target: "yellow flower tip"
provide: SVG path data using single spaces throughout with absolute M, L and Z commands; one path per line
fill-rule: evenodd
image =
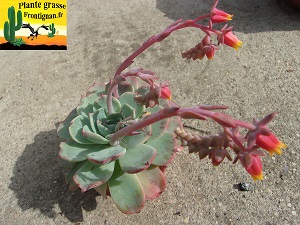
M 237 50 L 241 47 L 243 43 L 241 41 L 237 41 L 237 43 L 232 47 L 236 50 Z
M 227 20 L 232 20 L 233 15 L 228 15 L 227 18 Z
M 167 99 L 170 100 L 172 99 L 172 96 L 171 96 Z
M 287 148 L 287 145 L 282 142 L 280 142 L 279 147 L 280 148 Z
M 261 173 L 257 175 L 252 175 L 253 180 L 255 181 L 259 180 L 263 180 L 263 174 Z
M 274 152 L 279 155 L 283 154 L 282 153 L 282 152 L 281 148 L 278 147 Z
M 280 142 L 276 147 L 275 149 L 271 149 L 269 152 L 269 153 L 272 157 L 275 152 L 277 154 L 280 155 L 282 154 L 282 150 L 283 148 L 287 148 L 287 147 L 284 143 Z
M 270 155 L 271 156 L 275 155 L 273 154 L 275 153 L 279 155 L 283 154 L 282 153 L 282 151 L 280 147 L 275 148 L 277 149 L 268 150 L 268 151 Z

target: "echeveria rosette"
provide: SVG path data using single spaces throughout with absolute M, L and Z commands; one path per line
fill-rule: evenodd
M 178 147 L 174 132 L 175 128 L 181 125 L 180 119 L 175 117 L 162 120 L 148 126 L 129 136 L 124 137 L 117 146 L 111 146 L 109 142 L 111 136 L 119 129 L 130 124 L 139 121 L 149 114 L 154 113 L 170 105 L 169 100 L 159 99 L 160 104 L 150 108 L 141 105 L 134 100 L 136 94 L 137 84 L 133 78 L 130 82 L 126 81 L 119 85 L 118 90 L 120 94 L 119 98 L 113 98 L 112 103 L 113 103 L 114 113 L 108 115 L 107 106 L 107 98 L 105 85 L 95 84 L 87 90 L 87 95 L 82 98 L 78 107 L 70 113 L 64 122 L 60 123 L 58 130 L 59 136 L 67 140 L 61 143 L 59 157 L 64 160 L 71 162 L 72 166 L 70 170 L 66 176 L 66 180 L 71 190 L 81 187 L 82 193 L 92 188 L 104 196 L 110 195 L 118 208 L 124 213 L 138 213 L 143 207 L 146 199 L 154 199 L 160 195 L 166 188 L 166 181 L 163 173 L 159 168 L 171 162 L 176 149 Z
M 93 188 L 103 196 L 111 196 L 116 205 L 122 212 L 130 214 L 140 212 L 144 205 L 146 199 L 153 199 L 159 196 L 166 188 L 164 173 L 165 166 L 172 161 L 174 154 L 186 145 L 190 153 L 198 153 L 200 160 L 208 156 L 214 165 L 218 166 L 225 158 L 232 159 L 228 151 L 231 148 L 236 155 L 233 164 L 239 160 L 248 173 L 256 180 L 262 180 L 262 165 L 260 157 L 265 155 L 258 147 L 268 151 L 271 155 L 274 153 L 281 154 L 281 149 L 286 147 L 270 130 L 266 125 L 274 117 L 275 113 L 270 114 L 260 121 L 255 120 L 253 124 L 237 120 L 226 114 L 215 110 L 226 110 L 228 106 L 218 105 L 202 105 L 194 107 L 183 108 L 170 101 L 172 95 L 167 82 L 157 83 L 158 78 L 153 71 L 141 68 L 125 70 L 131 66 L 137 56 L 156 43 L 162 41 L 175 31 L 189 27 L 193 27 L 199 29 L 205 33 L 204 38 L 194 47 L 182 53 L 183 58 L 197 60 L 205 57 L 212 59 L 219 45 L 224 44 L 236 49 L 240 47 L 242 43 L 232 32 L 232 27 L 227 27 L 227 23 L 221 30 L 213 29 L 214 24 L 231 20 L 231 15 L 216 8 L 218 0 L 215 0 L 210 12 L 195 19 L 184 21 L 180 19 L 171 24 L 163 31 L 147 39 L 140 47 L 121 63 L 117 69 L 113 78 L 106 85 L 94 84 L 82 98 L 79 104 L 58 127 L 58 135 L 67 140 L 60 145 L 61 149 L 59 156 L 66 165 L 72 165 L 66 177 L 66 180 L 71 190 L 80 187 L 83 192 Z M 183 129 L 181 119 L 212 120 L 222 126 L 222 132 L 216 135 L 209 135 L 205 136 L 187 132 Z M 197 23 L 205 19 L 210 19 L 207 26 Z M 240 128 L 248 130 L 245 136 L 239 133 Z M 217 35 L 218 44 L 213 43 L 212 35 Z M 138 81 L 144 82 L 144 86 L 139 86 Z

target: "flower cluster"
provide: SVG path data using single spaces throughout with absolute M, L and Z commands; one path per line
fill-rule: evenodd
M 233 15 L 231 15 L 225 12 L 216 8 L 216 4 L 215 3 L 209 15 L 209 26 L 204 26 L 197 24 L 192 25 L 201 29 L 207 34 L 201 41 L 201 42 L 194 47 L 189 50 L 182 52 L 182 57 L 184 58 L 196 60 L 197 59 L 203 59 L 205 55 L 210 61 L 213 58 L 218 45 L 224 44 L 237 50 L 241 47 L 242 43 L 232 32 L 232 27 L 227 28 L 227 24 L 220 30 L 213 29 L 213 24 L 226 22 L 233 19 L 232 18 Z M 218 44 L 213 44 L 211 38 L 212 35 L 217 35 Z M 197 19 L 193 21 L 198 21 Z
M 277 137 L 267 128 L 265 123 L 269 122 L 274 117 L 275 113 L 272 113 L 260 121 L 253 124 L 250 124 L 236 120 L 231 119 L 230 124 L 223 124 L 223 132 L 217 135 L 203 136 L 197 135 L 178 128 L 174 131 L 178 138 L 181 142 L 183 146 L 187 146 L 190 153 L 198 153 L 200 160 L 207 156 L 211 159 L 214 166 L 218 166 L 223 161 L 225 157 L 230 160 L 233 160 L 228 152 L 228 149 L 232 149 L 236 156 L 234 163 L 239 160 L 248 173 L 251 175 L 254 180 L 263 180 L 262 167 L 262 163 L 260 157 L 265 155 L 259 148 L 264 149 L 272 155 L 274 153 L 281 154 L 281 149 L 286 147 L 286 145 L 279 141 Z M 239 133 L 238 127 L 249 129 L 249 132 L 244 136 Z M 219 114 L 217 117 L 209 116 L 217 122 L 223 115 Z M 214 109 L 221 108 L 216 106 L 215 105 Z M 255 144 L 252 144 L 254 140 Z

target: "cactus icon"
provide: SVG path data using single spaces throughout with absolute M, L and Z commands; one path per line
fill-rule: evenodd
M 15 25 L 15 10 L 14 6 L 12 6 L 8 8 L 8 20 L 10 21 L 5 21 L 4 26 L 4 38 L 12 44 L 15 42 L 15 31 L 18 31 L 22 26 L 22 14 L 20 10 L 18 10 L 17 15 L 17 25 Z
M 53 23 L 49 25 L 49 28 L 51 32 L 48 33 L 48 37 L 50 37 L 51 38 L 52 36 L 53 38 L 56 32 L 56 28 L 54 27 L 54 23 Z

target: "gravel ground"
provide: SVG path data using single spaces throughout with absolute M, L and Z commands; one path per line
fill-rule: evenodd
M 69 192 L 64 180 L 64 175 L 57 163 L 60 139 L 56 136 L 55 123 L 64 119 L 72 108 L 76 106 L 81 94 L 94 82 L 106 82 L 113 74 L 119 63 L 134 50 L 148 37 L 160 31 L 178 18 L 194 18 L 198 15 L 207 12 L 211 4 L 203 0 L 132 0 L 128 1 L 116 0 L 88 1 L 68 1 L 68 51 L 0 51 L 1 62 L 0 87 L 0 122 L 2 129 L 0 139 L 0 149 L 2 153 L 0 168 L 0 224 L 127 224 L 300 224 L 299 160 L 300 130 L 299 89 L 300 69 L 300 13 L 283 3 L 272 0 L 221 1 L 219 8 L 236 15 L 232 23 L 236 34 L 244 43 L 243 47 L 238 51 L 222 46 L 212 61 L 205 60 L 194 62 L 182 60 L 179 52 L 190 48 L 200 41 L 199 32 L 192 29 L 177 32 L 162 43 L 155 45 L 137 59 L 134 65 L 154 70 L 164 80 L 170 80 L 173 99 L 183 106 L 191 106 L 199 104 L 225 104 L 229 106 L 228 114 L 240 119 L 251 121 L 253 117 L 261 117 L 275 110 L 280 114 L 269 126 L 288 146 L 283 155 L 263 158 L 265 179 L 261 182 L 254 182 L 239 164 L 233 166 L 227 161 L 215 169 L 207 159 L 201 161 L 194 155 L 189 155 L 184 151 L 179 153 L 172 164 L 167 169 L 167 189 L 158 199 L 147 202 L 142 212 L 136 215 L 124 215 L 116 209 L 109 197 L 106 201 L 92 190 L 85 193 Z M 208 122 L 187 121 L 186 124 L 208 133 L 217 133 L 219 128 Z M 235 186 L 240 182 L 250 183 L 251 190 L 247 192 L 238 191 Z

